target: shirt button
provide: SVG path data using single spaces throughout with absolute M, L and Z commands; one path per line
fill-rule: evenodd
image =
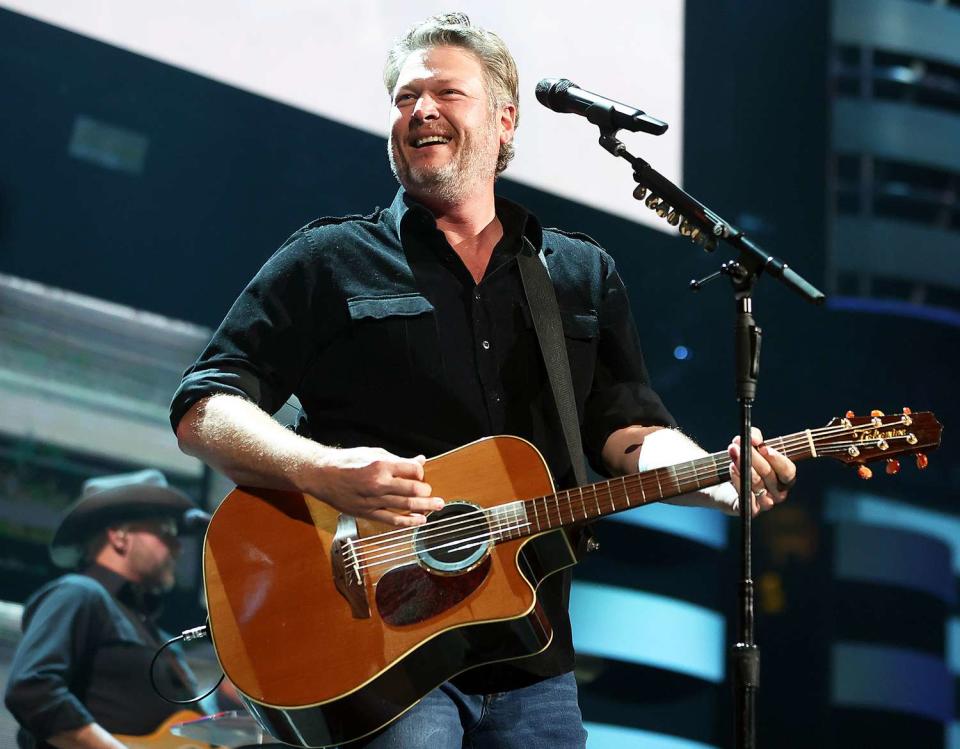
M 484 350 L 489 350 L 490 348 L 490 344 L 488 340 L 483 340 L 481 344 Z
M 474 296 L 475 301 L 479 301 L 481 300 L 481 296 L 479 292 L 475 292 L 473 296 Z

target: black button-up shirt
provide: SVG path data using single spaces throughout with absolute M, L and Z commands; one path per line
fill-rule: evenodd
M 600 452 L 610 433 L 629 424 L 672 424 L 672 418 L 650 386 L 627 296 L 611 257 L 588 237 L 544 228 L 520 206 L 498 197 L 495 209 L 505 232 L 478 284 L 436 225 L 433 215 L 400 190 L 390 207 L 368 216 L 317 220 L 297 232 L 269 260 L 237 300 L 196 364 L 188 369 L 170 407 L 173 427 L 194 403 L 214 393 L 240 394 L 272 414 L 295 392 L 304 408 L 298 431 L 322 443 L 344 447 L 379 446 L 401 456 L 436 455 L 485 436 L 510 433 L 532 441 L 544 455 L 559 487 L 573 485 L 573 476 L 516 261 L 526 239 L 543 254 L 559 303 L 586 456 L 596 471 L 605 473 Z M 539 591 L 555 629 L 555 640 L 547 655 L 515 662 L 514 667 L 542 677 L 573 666 L 565 604 L 569 575 L 551 577 Z
M 82 574 L 69 574 L 50 582 L 34 594 L 25 605 L 22 624 L 23 636 L 12 662 L 5 699 L 8 708 L 23 728 L 17 738 L 21 747 L 50 747 L 45 740 L 64 731 L 76 729 L 95 722 L 111 733 L 138 735 L 150 733 L 179 708 L 158 696 L 150 685 L 149 664 L 165 638 L 152 621 L 158 612 L 159 600 L 105 567 L 94 566 Z M 169 697 L 183 700 L 195 695 L 195 686 L 188 667 L 170 651 L 158 660 L 155 671 L 158 687 Z

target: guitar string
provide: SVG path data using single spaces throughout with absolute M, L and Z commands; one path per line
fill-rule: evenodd
M 502 541 L 509 540 L 509 534 L 524 527 L 531 527 L 529 508 L 525 507 L 522 516 L 515 507 L 510 513 L 514 516 L 508 518 L 506 513 L 500 513 L 496 523 L 491 524 L 484 520 L 481 513 L 475 512 L 469 522 L 461 521 L 455 529 L 439 527 L 433 534 L 423 534 L 425 541 L 431 541 L 429 548 L 436 550 L 458 546 L 470 546 L 479 541 Z M 563 506 L 556 504 L 556 509 L 550 508 L 545 503 L 543 515 L 548 528 L 560 525 L 567 524 L 589 519 L 590 515 L 586 513 L 586 504 L 582 503 L 583 517 L 578 519 L 574 502 L 568 497 Z M 356 561 L 365 565 L 378 565 L 400 559 L 392 552 L 393 548 L 407 549 L 411 546 L 407 543 L 398 543 L 389 548 L 378 549 L 379 553 L 366 553 L 362 555 L 356 555 Z M 542 530 L 544 523 L 539 519 L 540 511 L 535 510 L 538 530 Z M 610 503 L 613 511 L 625 510 L 630 507 L 619 507 L 614 503 Z M 839 446 L 835 448 L 829 448 L 826 452 L 842 452 L 843 448 Z M 401 558 L 417 556 L 418 552 L 406 552 Z M 570 515 L 570 523 L 565 516 L 568 511 Z M 468 533 L 480 534 L 468 537 Z M 447 537 L 452 539 L 442 543 Z
M 511 525 L 501 525 L 492 531 L 483 524 L 477 524 L 477 535 L 457 538 L 445 543 L 431 545 L 430 551 L 436 551 L 458 547 L 465 547 L 478 546 L 483 543 L 510 540 L 503 538 L 495 538 L 498 534 L 502 536 L 513 531 L 532 526 L 531 522 L 518 522 Z M 399 554 L 388 554 L 371 560 L 366 558 L 362 563 L 358 560 L 354 567 L 357 571 L 361 571 L 385 565 L 391 566 L 397 563 L 407 560 L 413 561 L 421 556 L 421 552 L 415 550 Z M 562 514 L 557 513 L 557 525 L 561 525 L 564 521 Z
M 704 467 L 695 465 L 699 463 L 708 463 L 715 464 L 717 460 L 725 460 L 727 455 L 724 451 L 711 454 L 708 454 L 694 460 L 679 464 L 686 467 L 673 472 L 681 480 L 686 481 L 691 475 L 696 476 L 704 471 Z M 402 528 L 382 533 L 376 536 L 358 541 L 358 545 L 377 545 L 375 539 L 389 540 L 389 537 L 404 534 L 411 533 L 412 528 Z M 766 444 L 790 441 L 790 448 L 804 446 L 809 444 L 805 432 L 796 434 L 770 440 Z M 601 485 L 619 482 L 620 476 L 607 482 L 601 482 Z M 653 471 L 669 469 L 669 465 L 643 473 L 653 473 Z M 846 431 L 846 427 L 834 428 L 839 432 Z M 712 468 L 706 468 L 706 476 L 712 472 Z M 641 476 L 644 474 L 633 474 L 625 478 Z M 564 490 L 556 494 L 559 495 L 572 490 Z M 774 449 L 784 449 L 784 444 L 779 447 Z M 499 505 L 496 507 L 502 507 L 507 505 Z M 491 512 L 497 508 L 491 508 Z M 829 429 L 825 426 L 824 430 Z
M 431 544 L 430 550 L 438 550 L 458 546 L 473 546 L 485 541 L 505 541 L 505 534 L 534 525 L 529 520 L 529 512 L 525 511 L 523 516 L 528 522 L 520 522 L 521 516 L 517 514 L 515 518 L 504 521 L 502 512 L 497 524 L 492 525 L 480 519 L 481 512 L 474 512 L 472 521 L 460 521 L 459 532 L 446 528 L 438 528 L 432 537 L 448 535 L 455 533 L 459 536 L 443 544 Z M 361 569 L 385 564 L 411 557 L 417 557 L 420 552 L 414 551 L 402 555 L 386 554 L 364 554 L 361 561 L 360 555 L 355 555 L 358 564 L 362 564 Z M 545 505 L 544 514 L 550 526 L 561 525 L 565 522 L 564 509 L 569 511 L 573 522 L 578 522 L 572 498 L 568 496 L 565 508 L 557 507 L 556 513 Z M 844 452 L 853 442 L 827 446 L 820 453 Z M 481 534 L 470 537 L 463 537 L 463 532 L 478 532 Z M 629 509 L 611 504 L 615 511 Z M 903 437 L 892 437 L 887 439 L 907 439 Z M 590 517 L 585 514 L 581 520 L 586 520 Z M 472 527 L 467 528 L 463 527 L 472 522 Z M 498 508 L 506 507 L 513 503 L 509 503 Z M 538 528 L 542 528 L 542 523 L 538 522 Z M 407 546 L 407 544 L 397 544 L 396 546 Z
M 678 485 L 679 493 L 684 493 L 679 484 L 695 479 L 699 482 L 702 478 L 719 477 L 720 469 L 716 464 L 718 458 L 725 460 L 725 454 L 718 452 L 688 462 L 683 469 L 673 470 L 670 480 Z M 353 545 L 365 554 L 393 547 L 389 545 L 398 535 L 403 543 L 394 545 L 405 545 L 406 537 L 416 533 L 419 528 L 403 528 L 356 541 Z M 427 537 L 435 533 L 448 534 L 458 526 L 475 522 L 482 513 L 501 514 L 513 503 L 506 503 L 490 509 L 461 513 L 457 518 L 439 522 L 436 528 L 425 533 L 420 529 L 420 536 Z M 626 481 L 635 484 L 639 478 L 641 494 L 645 495 L 645 485 L 659 484 L 659 476 L 644 476 L 651 471 L 615 479 L 588 487 L 589 498 L 596 504 L 599 499 L 599 488 L 607 487 L 609 493 L 610 485 L 619 483 L 626 489 Z M 525 500 L 515 500 L 519 502 L 530 502 L 543 501 L 546 515 L 551 511 L 547 500 L 554 499 L 556 504 L 562 496 L 565 508 L 570 511 L 574 521 L 572 492 L 579 493 L 581 504 L 585 510 L 584 492 L 579 487 L 552 495 Z M 766 444 L 790 453 L 796 448 L 810 444 L 806 432 L 769 440 Z M 851 427 L 840 426 L 811 430 L 821 437 L 829 431 L 838 432 L 849 431 Z M 894 436 L 889 439 L 905 439 L 905 436 Z M 853 443 L 843 443 L 842 447 L 846 449 Z M 563 509 L 557 508 L 558 515 L 562 517 Z M 894 426 L 897 424 L 887 424 L 883 426 Z M 652 469 L 658 472 L 665 469 Z M 664 467 L 669 472 L 671 467 Z
M 490 523 L 480 519 L 485 514 L 498 514 L 498 525 L 492 525 L 494 531 L 503 526 L 503 517 L 506 513 L 506 509 L 516 503 L 512 502 L 499 505 L 489 510 L 479 510 L 461 514 L 456 520 L 441 521 L 436 527 L 424 533 L 422 528 L 414 528 L 400 529 L 399 533 L 411 536 L 419 530 L 422 538 L 427 539 L 431 537 L 446 535 L 455 532 L 456 528 L 471 525 L 477 525 L 479 519 L 481 524 L 487 527 L 491 527 Z M 586 520 L 589 516 L 586 512 L 586 499 L 579 488 L 555 494 L 528 500 L 518 500 L 514 502 L 525 502 L 524 508 L 526 511 L 526 503 L 543 502 L 545 518 L 549 520 L 551 527 L 557 519 L 564 523 L 564 511 L 569 512 L 571 517 L 571 522 L 577 522 L 574 493 L 579 494 L 579 500 L 585 516 L 581 519 Z M 692 470 L 674 471 L 674 475 L 670 480 L 678 486 L 677 494 L 683 493 L 684 489 L 680 484 L 689 480 L 691 475 L 696 477 L 698 482 L 703 477 L 719 478 L 720 470 L 715 464 L 715 458 L 724 454 L 718 453 L 691 462 Z M 405 538 L 402 543 L 396 543 L 386 546 L 379 536 L 395 535 L 397 531 L 390 532 L 356 542 L 353 546 L 361 548 L 357 555 L 366 561 L 376 557 L 376 552 L 381 552 L 399 546 L 407 546 Z M 658 477 L 646 477 L 642 474 L 622 477 L 619 482 L 622 488 L 627 488 L 627 482 L 634 488 L 639 484 L 642 496 L 646 494 L 644 487 L 649 485 L 652 490 L 652 483 L 651 478 L 655 479 L 659 485 Z M 781 445 L 780 449 L 786 448 L 788 452 L 806 441 L 805 434 L 801 438 L 793 439 L 769 440 L 768 444 L 779 441 L 786 443 L 790 442 L 795 444 Z M 838 444 L 828 445 L 821 448 L 820 452 L 831 451 L 845 451 L 855 443 L 849 442 Z M 587 493 L 593 504 L 598 503 L 599 495 L 597 489 L 591 488 Z M 707 463 L 707 457 L 712 465 L 704 471 L 696 463 Z M 609 492 L 611 483 L 615 485 L 619 481 L 615 479 L 610 482 L 604 482 L 602 486 L 606 486 Z M 556 506 L 556 517 L 554 517 L 554 510 L 548 505 L 551 498 Z M 890 436 L 891 440 L 908 439 L 904 436 Z M 628 508 L 618 508 L 615 503 L 611 503 L 614 510 Z M 518 509 L 514 508 L 509 511 L 516 514 Z M 534 507 L 535 513 L 539 515 L 539 511 Z M 562 498 L 563 506 L 559 506 Z M 860 442 L 861 447 L 866 443 Z M 662 498 L 658 495 L 656 499 Z M 788 437 L 793 438 L 793 434 Z
M 508 540 L 502 535 L 524 528 L 532 526 L 531 522 L 516 522 L 512 524 L 502 525 L 493 530 L 481 523 L 476 524 L 474 529 L 477 535 L 464 537 L 459 537 L 444 543 L 430 545 L 430 552 L 459 547 L 465 547 L 478 546 L 485 543 Z M 398 554 L 392 553 L 372 559 L 365 559 L 362 563 L 358 561 L 355 569 L 360 571 L 386 565 L 390 566 L 408 560 L 412 561 L 420 557 L 422 552 L 414 550 Z M 562 516 L 562 512 L 558 512 L 557 517 L 551 520 L 551 528 L 556 520 L 556 525 L 562 525 L 565 520 Z M 410 547 L 404 544 L 405 549 Z M 629 508 L 617 508 L 623 510 Z M 495 538 L 499 534 L 501 538 Z
M 671 474 L 671 481 L 678 484 L 688 481 L 692 475 L 699 481 L 702 476 L 717 477 L 720 471 L 716 463 L 718 458 L 726 459 L 723 453 L 715 453 L 688 462 L 683 469 L 670 471 L 670 467 L 664 467 Z M 639 479 L 642 491 L 645 482 L 652 484 L 651 478 L 659 483 L 659 476 L 644 476 L 648 472 L 623 477 L 589 487 L 587 493 L 594 502 L 599 498 L 597 488 L 607 487 L 609 493 L 611 483 L 625 485 L 625 480 L 633 484 Z M 390 536 L 408 535 L 419 530 L 415 528 L 404 528 L 377 535 L 369 539 L 362 539 L 355 544 L 365 549 L 383 545 L 392 540 Z M 789 455 L 795 446 L 799 446 L 807 442 L 806 435 L 802 433 L 775 440 L 769 440 L 768 444 L 781 450 L 786 449 Z M 579 488 L 525 501 L 534 502 L 538 499 L 543 500 L 546 508 L 546 500 L 563 498 L 565 508 L 570 509 L 574 505 L 571 493 L 575 492 L 580 495 L 581 504 L 584 504 L 583 490 Z M 451 529 L 460 524 L 472 522 L 482 511 L 475 511 L 471 513 L 463 513 L 453 522 L 447 521 L 437 528 L 438 532 L 449 533 Z M 511 503 L 506 503 L 482 512 L 502 514 Z M 853 443 L 845 443 L 839 447 L 848 448 Z M 905 439 L 905 436 L 895 436 L 890 439 Z M 678 486 L 681 494 L 684 488 Z M 845 431 L 847 426 L 838 430 Z M 658 472 L 664 469 L 653 469 Z

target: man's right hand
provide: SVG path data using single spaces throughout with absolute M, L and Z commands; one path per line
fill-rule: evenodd
M 322 445 L 295 434 L 282 426 L 252 403 L 238 396 L 218 394 L 194 404 L 177 427 L 177 434 L 182 451 L 203 460 L 239 485 L 298 491 L 313 495 L 342 512 L 402 527 L 420 525 L 426 521 L 425 513 L 443 508 L 443 500 L 432 496 L 432 488 L 424 482 L 425 457 L 401 458 L 379 448 L 338 448 Z
M 411 459 L 401 458 L 382 449 L 361 447 L 345 449 L 328 448 L 328 459 L 318 469 L 315 479 L 306 490 L 344 513 L 359 517 L 364 517 L 399 527 L 415 526 L 426 522 L 426 513 L 441 509 L 444 505 L 443 499 L 432 496 L 432 487 L 424 481 L 425 457 L 421 455 Z

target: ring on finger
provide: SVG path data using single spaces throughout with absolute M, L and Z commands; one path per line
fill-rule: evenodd
M 767 488 L 762 488 L 752 492 L 754 498 L 759 499 L 764 496 L 767 492 Z

